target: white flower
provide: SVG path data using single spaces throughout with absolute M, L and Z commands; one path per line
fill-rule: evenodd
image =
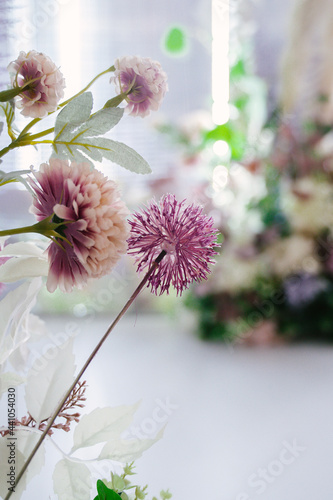
M 329 183 L 309 177 L 304 177 L 294 182 L 284 186 L 281 197 L 281 202 L 282 208 L 288 219 L 294 231 L 315 235 L 325 228 L 333 228 L 333 186 Z
M 262 254 L 263 258 L 272 272 L 278 276 L 283 278 L 290 274 L 298 272 L 306 272 L 315 273 L 320 270 L 320 264 L 315 253 L 315 243 L 313 239 L 300 235 L 295 234 L 289 237 L 281 239 L 273 245 Z

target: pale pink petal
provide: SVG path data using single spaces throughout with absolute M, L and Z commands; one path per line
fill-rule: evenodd
M 27 53 L 21 51 L 18 58 L 7 66 L 10 74 L 12 85 L 21 87 L 31 81 L 28 89 L 23 91 L 16 99 L 16 103 L 17 107 L 22 109 L 21 114 L 28 117 L 37 118 L 43 118 L 49 113 L 56 110 L 59 102 L 64 96 L 65 81 L 62 74 L 49 57 L 42 53 L 33 50 Z
M 37 217 L 39 221 L 51 216 L 53 221 L 59 224 L 57 231 L 67 240 L 58 238 L 58 244 L 54 242 L 49 246 L 48 253 L 50 265 L 47 285 L 48 291 L 54 291 L 57 287 L 66 292 L 71 291 L 74 286 L 80 287 L 84 286 L 89 278 L 99 278 L 110 272 L 119 259 L 127 250 L 126 240 L 129 234 L 129 225 L 126 219 L 128 210 L 120 198 L 117 186 L 114 182 L 110 182 L 102 173 L 96 170 L 90 171 L 89 165 L 72 163 L 57 159 L 51 159 L 49 164 L 41 165 L 40 171 L 34 174 L 35 180 L 31 179 L 30 184 L 36 195 L 31 210 Z

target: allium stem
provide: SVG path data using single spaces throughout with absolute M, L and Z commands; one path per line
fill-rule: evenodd
M 164 250 L 157 257 L 144 277 L 118 315 L 110 325 L 104 335 L 90 355 L 76 377 L 68 390 L 58 405 L 54 413 L 50 418 L 46 427 L 18 475 L 16 479 L 16 487 L 45 438 L 72 391 L 99 350 L 113 329 L 124 315 L 147 283 L 148 279 L 158 266 L 166 254 Z M 12 490 L 9 490 L 5 500 L 8 500 L 12 494 Z

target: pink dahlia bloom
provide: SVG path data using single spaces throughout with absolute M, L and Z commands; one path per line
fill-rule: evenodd
M 62 74 L 49 57 L 34 50 L 27 53 L 21 51 L 18 58 L 7 66 L 10 74 L 13 87 L 22 87 L 29 82 L 29 87 L 20 94 L 17 99 L 17 107 L 22 109 L 21 114 L 28 117 L 39 118 L 45 117 L 48 113 L 56 110 L 59 102 L 64 96 L 65 81 Z
M 49 164 L 45 163 L 41 165 L 39 172 L 35 173 L 35 180 L 31 180 L 31 185 L 36 195 L 31 210 L 37 217 L 39 221 L 53 215 L 52 221 L 58 223 L 63 221 L 64 225 L 57 229 L 58 233 L 67 239 L 69 243 L 59 238 L 58 243 L 54 242 L 49 245 L 48 252 L 50 267 L 47 282 L 48 291 L 53 292 L 58 286 L 62 291 L 69 292 L 74 286 L 81 287 L 87 282 L 88 278 L 99 278 L 109 273 L 119 259 L 122 254 L 126 253 L 129 228 L 126 218 L 128 211 L 125 205 L 120 199 L 117 185 L 97 170 L 91 170 L 87 164 L 70 163 L 59 159 L 51 159 Z
M 162 197 L 159 203 L 152 201 L 148 207 L 133 215 L 133 220 L 129 221 L 131 228 L 130 238 L 128 240 L 129 253 L 137 256 L 138 271 L 151 267 L 156 258 L 165 250 L 166 254 L 150 277 L 148 283 L 155 294 L 159 291 L 160 296 L 164 291 L 168 292 L 171 284 L 177 291 L 177 295 L 187 288 L 190 283 L 207 278 L 210 272 L 209 265 L 215 263 L 211 257 L 217 253 L 213 248 L 219 246 L 216 241 L 217 233 L 213 226 L 213 220 L 204 214 L 201 207 L 193 205 L 185 205 L 185 200 L 177 202 L 174 195 L 169 194 Z
M 161 103 L 168 89 L 167 80 L 167 76 L 161 67 L 160 63 L 149 58 L 144 58 L 137 56 L 128 56 L 117 59 L 114 64 L 115 68 L 114 76 L 109 80 L 115 84 L 117 93 L 128 93 L 126 100 L 128 104 L 126 108 L 130 115 L 144 117 L 150 114 L 151 110 L 155 111 L 159 109 Z

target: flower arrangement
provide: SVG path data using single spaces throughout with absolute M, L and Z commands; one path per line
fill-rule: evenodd
M 0 392 L 8 407 L 8 422 L 2 422 L 0 444 L 1 467 L 0 494 L 3 499 L 21 498 L 28 482 L 39 472 L 44 462 L 46 438 L 51 441 L 60 430 L 67 432 L 74 427 L 73 445 L 69 453 L 63 453 L 53 472 L 54 491 L 59 499 L 141 499 L 146 497 L 147 489 L 132 484 L 128 477 L 133 474 L 133 462 L 162 435 L 163 429 L 152 439 L 124 439 L 123 434 L 131 423 L 138 408 L 137 404 L 110 408 L 98 408 L 81 416 L 87 396 L 83 375 L 114 328 L 144 287 L 149 286 L 155 294 L 161 294 L 174 287 L 179 295 L 193 282 L 208 278 L 218 242 L 212 219 L 203 213 L 202 208 L 177 199 L 171 194 L 164 195 L 158 203 L 154 199 L 144 208 L 131 216 L 124 202 L 117 184 L 95 168 L 95 163 L 107 159 L 137 174 L 148 174 L 151 168 L 140 155 L 128 146 L 104 136 L 121 120 L 125 111 L 136 117 L 143 117 L 158 109 L 168 89 L 166 75 L 158 62 L 136 56 L 119 58 L 112 66 L 98 75 L 81 91 L 64 101 L 65 78 L 48 56 L 33 50 L 27 53 L 23 52 L 8 67 L 11 82 L 9 88 L 0 92 L 0 109 L 7 127 L 8 143 L 0 152 L 0 159 L 17 148 L 49 144 L 53 154 L 38 168 L 0 173 L 0 187 L 10 182 L 21 182 L 32 195 L 31 210 L 37 221 L 32 225 L 1 230 L 0 275 L 2 298 L 0 302 L 1 329 L 0 333 L 1 353 Z M 139 271 L 145 270 L 144 277 L 76 375 L 72 338 L 57 345 L 56 355 L 49 350 L 33 359 L 29 348 L 31 343 L 45 335 L 48 327 L 31 312 L 44 285 L 51 294 L 58 288 L 65 294 L 109 274 L 127 251 L 136 257 Z M 102 109 L 93 112 L 93 97 L 89 89 L 96 79 L 108 74 L 117 94 L 108 100 Z M 108 477 L 99 479 L 94 485 L 89 465 L 106 461 L 110 465 Z M 97 444 L 103 445 L 100 452 L 90 461 L 78 460 L 75 454 Z M 18 415 L 16 406 L 17 391 L 25 391 L 26 414 Z M 20 132 L 14 124 L 17 108 L 25 118 L 32 118 Z M 54 127 L 40 130 L 42 119 L 53 115 Z M 168 491 L 162 491 L 159 498 L 166 500 L 172 496 Z M 33 239 L 26 239 L 31 232 L 38 236 Z
M 202 113 L 196 123 L 190 116 L 187 121 L 193 128 L 184 127 L 185 117 L 177 124 L 160 124 L 159 129 L 170 136 L 180 149 L 180 161 L 176 168 L 175 181 L 180 195 L 201 203 L 213 214 L 224 239 L 222 251 L 218 257 L 214 273 L 207 281 L 197 285 L 186 298 L 186 305 L 194 311 L 198 319 L 200 336 L 205 339 L 221 340 L 229 344 L 274 345 L 284 342 L 300 341 L 331 342 L 333 338 L 332 309 L 333 305 L 332 242 L 333 221 L 331 208 L 333 196 L 332 173 L 333 142 L 332 125 L 318 119 L 299 124 L 290 115 L 286 116 L 280 109 L 267 113 L 264 83 L 251 73 L 249 59 L 240 51 L 230 70 L 230 121 L 221 125 L 209 124 Z M 182 177 L 196 179 L 195 183 L 182 183 Z M 169 179 L 158 185 L 162 191 Z

